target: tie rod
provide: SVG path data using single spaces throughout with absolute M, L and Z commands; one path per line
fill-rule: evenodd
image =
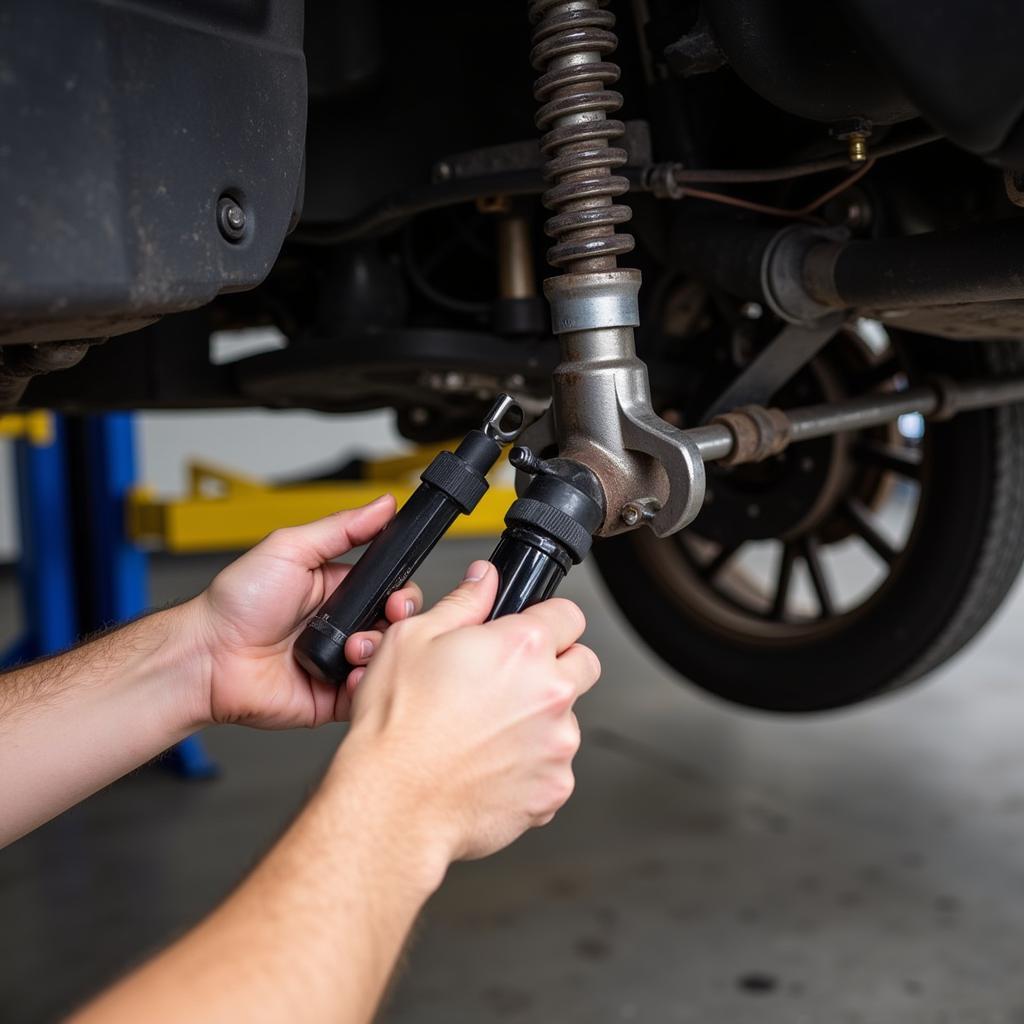
M 683 431 L 696 446 L 704 462 L 717 461 L 730 465 L 761 461 L 784 450 L 792 443 L 885 424 L 905 414 L 917 413 L 934 420 L 947 420 L 958 413 L 1024 401 L 1024 376 L 996 380 L 983 379 L 960 381 L 935 376 L 926 384 L 891 393 L 871 394 L 844 401 L 785 410 L 754 405 L 744 406 L 716 416 L 709 424 Z

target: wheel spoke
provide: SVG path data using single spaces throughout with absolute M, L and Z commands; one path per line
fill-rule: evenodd
M 742 546 L 743 542 L 730 545 L 723 545 L 715 556 L 699 570 L 702 577 L 709 581 L 713 580 L 736 554 Z
M 821 618 L 826 618 L 836 615 L 835 608 L 820 556 L 820 545 L 817 537 L 812 534 L 804 538 L 801 547 L 801 553 L 807 565 L 819 605 Z
M 792 573 L 797 553 L 795 546 L 785 542 L 780 560 L 774 598 L 770 616 L 774 620 L 780 621 L 784 620 Z
M 910 479 L 919 480 L 921 476 L 922 456 L 920 449 L 907 448 L 871 441 L 863 441 L 856 446 L 854 453 L 856 460 L 873 468 L 891 472 Z
M 849 497 L 843 506 L 851 525 L 855 531 L 882 560 L 890 565 L 900 553 L 881 532 L 878 526 L 877 516 L 857 498 Z

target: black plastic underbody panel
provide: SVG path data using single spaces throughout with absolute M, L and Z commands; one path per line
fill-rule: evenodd
M 162 314 L 196 308 L 223 292 L 251 288 L 263 279 L 273 265 L 300 201 L 306 118 L 306 85 L 301 0 L 137 0 L 15 0 L 0 6 L 0 344 L 102 336 L 134 329 Z M 222 194 L 234 197 L 246 211 L 246 233 L 240 243 L 228 242 L 217 226 L 217 205 Z
M 884 126 L 920 116 L 954 143 L 992 162 L 1015 168 L 1024 166 L 1024 64 L 1020 56 L 1024 40 L 1024 23 L 1017 0 L 838 0 L 704 0 L 702 5 L 719 45 L 736 73 L 759 95 L 794 115 L 828 123 L 856 116 Z

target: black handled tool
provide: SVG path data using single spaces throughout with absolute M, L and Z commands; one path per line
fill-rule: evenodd
M 604 506 L 603 492 L 594 474 L 580 463 L 567 459 L 541 460 L 527 447 L 512 448 L 509 460 L 517 469 L 533 478 L 520 497 L 511 506 L 505 518 L 506 528 L 490 559 L 499 572 L 499 589 L 490 619 L 517 612 L 551 596 L 573 565 L 581 562 L 590 549 L 592 534 L 603 520 Z
M 453 452 L 441 452 L 421 475 L 421 484 L 377 537 L 295 641 L 294 654 L 300 665 L 316 678 L 341 684 L 351 669 L 344 656 L 345 641 L 355 633 L 371 628 L 382 616 L 387 598 L 405 583 L 460 514 L 471 513 L 488 488 L 486 473 L 494 466 L 504 445 L 514 440 L 523 424 L 523 411 L 509 395 L 501 395 L 480 428 L 470 432 Z

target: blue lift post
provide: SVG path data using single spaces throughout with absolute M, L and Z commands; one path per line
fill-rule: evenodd
M 53 653 L 71 646 L 80 634 L 141 615 L 149 608 L 147 555 L 126 535 L 125 499 L 136 478 L 134 422 L 130 412 L 85 417 L 76 453 L 70 452 L 66 424 L 56 415 L 51 443 L 43 446 L 21 438 L 16 443 L 17 483 L 22 544 L 21 581 L 26 628 L 24 636 L 3 658 L 5 665 Z M 167 764 L 186 778 L 210 778 L 217 773 L 217 764 L 210 759 L 198 737 L 191 737 L 176 745 L 169 753 Z M 75 577 L 83 563 L 74 550 L 75 526 L 84 519 L 89 528 L 78 536 L 90 546 L 84 564 L 90 567 L 87 581 Z M 74 484 L 70 478 L 73 455 L 81 462 L 79 492 L 89 506 L 73 521 Z
M 77 640 L 77 615 L 63 425 L 58 417 L 53 417 L 50 437 L 42 443 L 23 436 L 15 440 L 14 449 L 21 555 L 18 566 L 20 591 L 24 622 L 21 636 L 0 658 L 0 663 L 7 667 L 66 649 Z
M 90 540 L 94 555 L 93 564 L 101 569 L 94 574 L 93 613 L 99 626 L 128 620 L 146 612 L 149 607 L 147 554 L 127 536 L 125 507 L 128 493 L 136 481 L 136 460 L 134 418 L 131 413 L 112 413 L 86 417 L 84 443 L 86 469 L 85 487 L 89 504 Z M 168 754 L 168 765 L 187 778 L 211 778 L 217 774 L 217 765 L 207 754 L 199 738 L 194 736 L 179 742 Z

